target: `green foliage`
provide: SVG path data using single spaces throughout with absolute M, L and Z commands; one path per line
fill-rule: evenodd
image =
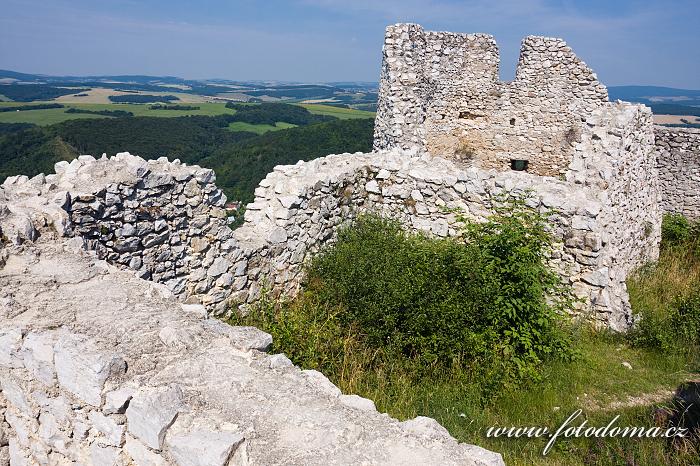
M 76 119 L 45 127 L 34 127 L 30 125 L 0 125 L 0 181 L 10 175 L 25 174 L 31 176 L 41 172 L 52 173 L 54 162 L 75 157 L 78 153 L 99 155 L 128 151 L 148 159 L 166 156 L 171 159 L 178 158 L 187 163 L 197 163 L 217 171 L 217 185 L 223 189 L 229 198 L 248 202 L 252 201 L 254 188 L 275 165 L 295 163 L 299 160 L 307 160 L 333 153 L 368 151 L 372 148 L 373 119 L 335 121 L 278 131 L 274 134 L 257 135 L 249 132 L 233 132 L 228 129 L 233 114 L 214 116 L 188 116 L 167 118 L 149 117 Z M 101 109 L 92 111 L 101 113 Z
M 312 275 L 301 294 L 293 301 L 274 301 L 267 296 L 246 316 L 233 315 L 232 325 L 255 325 L 273 335 L 273 352 L 284 352 L 299 366 L 321 370 L 344 392 L 372 398 L 380 411 L 403 420 L 420 415 L 434 417 L 460 441 L 479 445 L 503 454 L 505 463 L 518 465 L 697 464 L 698 448 L 686 445 L 680 448 L 662 439 L 595 438 L 562 438 L 545 458 L 541 452 L 549 438 L 489 438 L 484 434 L 491 426 L 543 426 L 555 431 L 574 410 L 582 409 L 588 426 L 605 426 L 619 414 L 618 426 L 657 426 L 657 397 L 698 376 L 698 349 L 683 353 L 661 350 L 649 345 L 629 345 L 628 337 L 581 328 L 571 342 L 559 337 L 552 339 L 574 345 L 556 358 L 557 351 L 543 354 L 536 369 L 542 376 L 536 381 L 503 380 L 499 363 L 513 367 L 512 358 L 495 348 L 494 358 L 466 358 L 478 351 L 466 347 L 465 356 L 444 364 L 433 363 L 408 348 L 422 344 L 408 329 L 417 328 L 419 338 L 425 328 L 413 324 L 422 321 L 433 332 L 443 324 L 426 320 L 421 313 L 430 312 L 429 299 L 459 295 L 442 282 L 466 270 L 449 273 L 439 266 L 461 264 L 455 257 L 465 257 L 465 266 L 473 260 L 488 271 L 473 270 L 474 283 L 467 283 L 461 292 L 475 296 L 488 293 L 470 289 L 492 280 L 507 286 L 493 290 L 508 304 L 498 306 L 501 320 L 518 329 L 540 312 L 541 300 L 526 306 L 516 301 L 539 295 L 539 289 L 553 288 L 552 294 L 563 295 L 544 317 L 559 326 L 555 310 L 566 306 L 568 293 L 547 277 L 537 281 L 537 252 L 549 247 L 542 216 L 507 205 L 485 227 L 467 226 L 468 243 L 445 244 L 449 240 L 432 240 L 403 232 L 391 221 L 367 217 L 342 232 L 337 245 L 328 249 L 322 263 L 334 258 L 342 262 L 336 265 L 328 263 L 320 272 L 331 271 L 331 275 Z M 689 339 L 700 329 L 699 300 L 690 291 L 700 289 L 700 260 L 694 255 L 680 255 L 680 248 L 664 248 L 660 261 L 642 283 L 633 279 L 628 287 L 634 311 L 652 304 L 657 308 L 678 307 L 679 330 Z M 384 326 L 388 319 L 360 306 L 373 304 L 368 293 L 383 301 L 391 314 L 411 305 L 414 312 L 405 312 L 395 330 Z M 426 300 L 412 288 L 433 278 Z M 432 272 L 405 269 L 416 266 L 413 259 L 426 261 Z M 390 336 L 390 343 L 370 344 L 374 333 Z M 446 334 L 438 333 L 437 340 L 459 334 L 448 326 Z M 506 336 L 512 348 L 522 347 L 514 337 Z M 366 312 L 377 316 L 377 322 L 362 320 Z M 340 275 L 350 273 L 359 281 L 354 284 Z M 513 321 L 513 307 L 525 315 Z M 463 322 L 472 331 L 478 327 L 479 315 L 476 323 Z M 351 304 L 358 319 L 348 319 Z M 465 253 L 458 248 L 474 248 L 476 252 Z M 523 335 L 542 324 L 534 323 Z M 676 302 L 678 293 L 689 296 Z M 496 278 L 482 277 L 494 272 Z M 568 358 L 573 350 L 578 357 Z M 513 286 L 518 279 L 525 284 Z
M 0 137 L 6 134 L 12 133 L 20 131 L 34 127 L 35 125 L 30 124 L 26 123 L 0 123 Z
M 213 168 L 217 175 L 217 185 L 223 188 L 229 198 L 252 203 L 254 190 L 258 183 L 278 164 L 293 164 L 301 160 L 308 160 L 334 153 L 370 151 L 372 147 L 373 119 L 356 119 L 333 121 L 266 133 L 254 138 L 246 139 L 237 143 L 222 145 L 209 156 L 199 161 L 200 165 Z
M 652 310 L 642 313 L 641 318 L 634 329 L 628 334 L 628 339 L 634 346 L 652 348 L 668 352 L 677 351 L 683 352 L 697 347 L 700 343 L 700 293 L 694 295 L 680 297 L 664 312 Z
M 133 113 L 128 111 L 120 110 L 91 110 L 72 107 L 64 111 L 65 113 L 76 114 L 90 114 L 106 116 L 113 117 L 132 117 Z
M 127 151 L 149 159 L 167 156 L 171 159 L 178 158 L 187 163 L 195 163 L 211 154 L 223 145 L 233 143 L 255 135 L 248 133 L 236 133 L 225 130 L 227 114 L 215 117 L 191 116 L 169 118 L 141 117 L 110 119 L 70 120 L 47 128 L 47 133 L 57 135 L 74 147 L 81 153 L 98 155 L 104 152 L 111 154 Z
M 509 201 L 485 224 L 465 224 L 465 240 L 437 239 L 405 232 L 396 221 L 362 215 L 352 225 L 339 230 L 337 242 L 317 256 L 310 266 L 304 299 L 294 308 L 263 312 L 262 321 L 255 322 L 281 342 L 284 351 L 311 366 L 337 370 L 338 353 L 342 355 L 345 347 L 367 354 L 367 360 L 400 366 L 419 377 L 457 367 L 466 374 L 483 381 L 484 391 L 538 377 L 542 362 L 549 359 L 570 359 L 572 354 L 567 321 L 557 313 L 568 309 L 572 301 L 568 290 L 545 262 L 551 239 L 544 227 L 544 218 L 519 202 Z M 251 312 L 252 319 L 261 319 Z
M 21 174 L 33 176 L 39 173 L 52 173 L 54 164 L 61 160 L 69 160 L 77 156 L 77 152 L 60 138 L 46 133 L 41 127 L 31 127 L 19 131 L 15 131 L 4 135 L 0 134 L 0 180 L 4 180 L 6 177 Z
M 693 242 L 697 242 L 700 238 L 700 222 L 690 222 L 683 214 L 670 213 L 664 215 L 662 223 L 662 247 L 668 247 L 679 246 L 686 247 L 693 247 Z
M 0 86 L 0 94 L 1 94 L 15 101 L 28 102 L 38 100 L 50 100 L 65 95 L 89 91 L 89 88 L 71 88 L 71 89 L 42 84 L 6 84 Z M 75 86 L 76 82 L 71 85 Z
M 4 107 L 0 107 L 0 112 L 6 112 L 25 111 L 47 109 L 60 108 L 64 108 L 64 105 L 55 103 L 53 104 L 44 104 L 24 105 L 20 105 Z
M 236 112 L 231 119 L 231 121 L 238 121 L 253 124 L 263 124 L 275 126 L 277 122 L 284 122 L 300 126 L 334 120 L 335 118 L 331 116 L 313 114 L 303 107 L 295 105 L 275 103 L 264 103 L 252 105 L 244 105 L 230 102 L 226 104 L 226 108 L 234 109 Z
M 691 225 L 687 218 L 681 214 L 665 214 L 663 218 L 662 227 L 662 240 L 668 244 L 672 244 L 686 241 L 690 237 L 691 229 Z
M 110 96 L 108 97 L 111 102 L 120 103 L 146 103 L 167 102 L 177 100 L 180 98 L 172 95 L 156 95 L 136 94 L 134 95 L 126 95 Z

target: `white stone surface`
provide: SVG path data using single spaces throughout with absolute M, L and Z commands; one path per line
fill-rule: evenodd
M 176 386 L 154 388 L 145 388 L 135 393 L 126 411 L 129 432 L 150 448 L 158 450 L 162 449 L 166 431 L 175 420 L 178 414 L 182 409 L 182 393 L 180 388 Z

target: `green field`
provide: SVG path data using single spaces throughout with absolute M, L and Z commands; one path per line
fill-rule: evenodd
M 104 110 L 122 110 L 130 112 L 135 116 L 164 117 L 172 117 L 194 115 L 214 116 L 224 114 L 234 114 L 235 110 L 226 108 L 224 103 L 205 103 L 187 104 L 200 107 L 199 110 L 151 110 L 149 104 L 74 104 L 63 104 L 65 108 L 30 110 L 0 113 L 0 123 L 29 123 L 44 126 L 55 124 L 68 120 L 87 118 L 113 118 L 108 116 L 64 112 L 69 108 L 97 111 Z M 300 104 L 313 114 L 334 116 L 339 119 L 368 118 L 373 118 L 375 113 L 365 111 L 315 104 Z M 279 123 L 275 126 L 267 125 L 257 125 L 237 122 L 231 124 L 229 128 L 234 131 L 251 131 L 260 134 L 273 130 L 286 129 L 294 126 L 287 123 Z M 0 107 L 11 107 L 27 104 L 23 102 L 0 102 Z M 55 102 L 33 102 L 34 104 L 45 103 L 56 103 Z
M 339 119 L 373 118 L 376 114 L 373 112 L 333 106 L 318 104 L 298 104 L 306 109 L 311 113 L 321 115 L 326 115 L 333 116 Z
M 276 131 L 296 127 L 297 125 L 292 124 L 284 122 L 276 122 L 275 126 L 264 124 L 252 124 L 244 122 L 234 122 L 229 124 L 228 129 L 232 131 L 244 131 L 253 132 L 258 134 L 262 134 L 271 131 Z
M 59 123 L 66 120 L 84 118 L 112 118 L 107 116 L 64 112 L 69 108 L 97 111 L 104 110 L 122 110 L 132 112 L 135 116 L 168 117 L 195 115 L 213 116 L 223 114 L 234 114 L 234 110 L 225 108 L 225 103 L 199 103 L 197 104 L 188 104 L 200 107 L 200 109 L 184 111 L 178 110 L 151 110 L 149 105 L 139 104 L 64 104 L 65 108 L 33 110 L 14 112 L 0 112 L 0 123 L 30 123 L 43 126 Z M 26 104 L 21 102 L 1 102 L 0 107 L 11 107 Z

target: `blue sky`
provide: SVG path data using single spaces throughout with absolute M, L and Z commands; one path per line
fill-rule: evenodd
M 398 22 L 416 22 L 432 30 L 493 33 L 500 46 L 502 76 L 508 80 L 513 76 L 521 38 L 529 34 L 563 37 L 607 85 L 640 84 L 700 89 L 700 0 L 643 1 L 639 0 L 480 0 L 466 1 L 444 0 L 265 0 L 129 0 L 125 1 L 91 0 L 0 0 L 0 68 L 33 73 L 85 75 L 90 74 L 136 74 L 173 75 L 188 78 L 213 78 L 312 81 L 378 80 L 384 26 Z

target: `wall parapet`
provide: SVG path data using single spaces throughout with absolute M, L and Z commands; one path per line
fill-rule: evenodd
M 257 187 L 255 201 L 247 206 L 244 225 L 234 231 L 228 228 L 222 207 L 226 200 L 214 184 L 214 175 L 211 171 L 161 159 L 149 162 L 128 154 L 97 160 L 86 155 L 70 164 L 58 163 L 56 175 L 9 179 L 3 186 L 4 196 L 47 217 L 38 223 L 50 224 L 63 235 L 84 237 L 87 247 L 109 262 L 136 270 L 138 276 L 166 284 L 183 302 L 203 304 L 215 315 L 231 312 L 232 304 L 243 306 L 257 301 L 266 286 L 274 295 L 295 294 L 303 278 L 305 262 L 333 237 L 338 227 L 362 212 L 374 212 L 399 218 L 407 227 L 440 236 L 455 235 L 454 216 L 444 209 L 459 209 L 478 221 L 490 215 L 493 199 L 505 192 L 513 195 L 533 191 L 532 207 L 558 209 L 554 224 L 559 245 L 552 262 L 585 302 L 579 311 L 604 326 L 624 331 L 632 322 L 625 285 L 626 276 L 635 267 L 657 256 L 661 214 L 655 201 L 655 162 L 650 157 L 650 134 L 635 130 L 647 123 L 649 116 L 637 106 L 622 106 L 617 110 L 598 109 L 587 121 L 568 180 L 525 173 L 466 168 L 451 160 L 441 159 L 422 152 L 398 150 L 335 155 L 275 168 Z M 634 184 L 619 182 L 614 175 L 621 169 L 634 173 Z

